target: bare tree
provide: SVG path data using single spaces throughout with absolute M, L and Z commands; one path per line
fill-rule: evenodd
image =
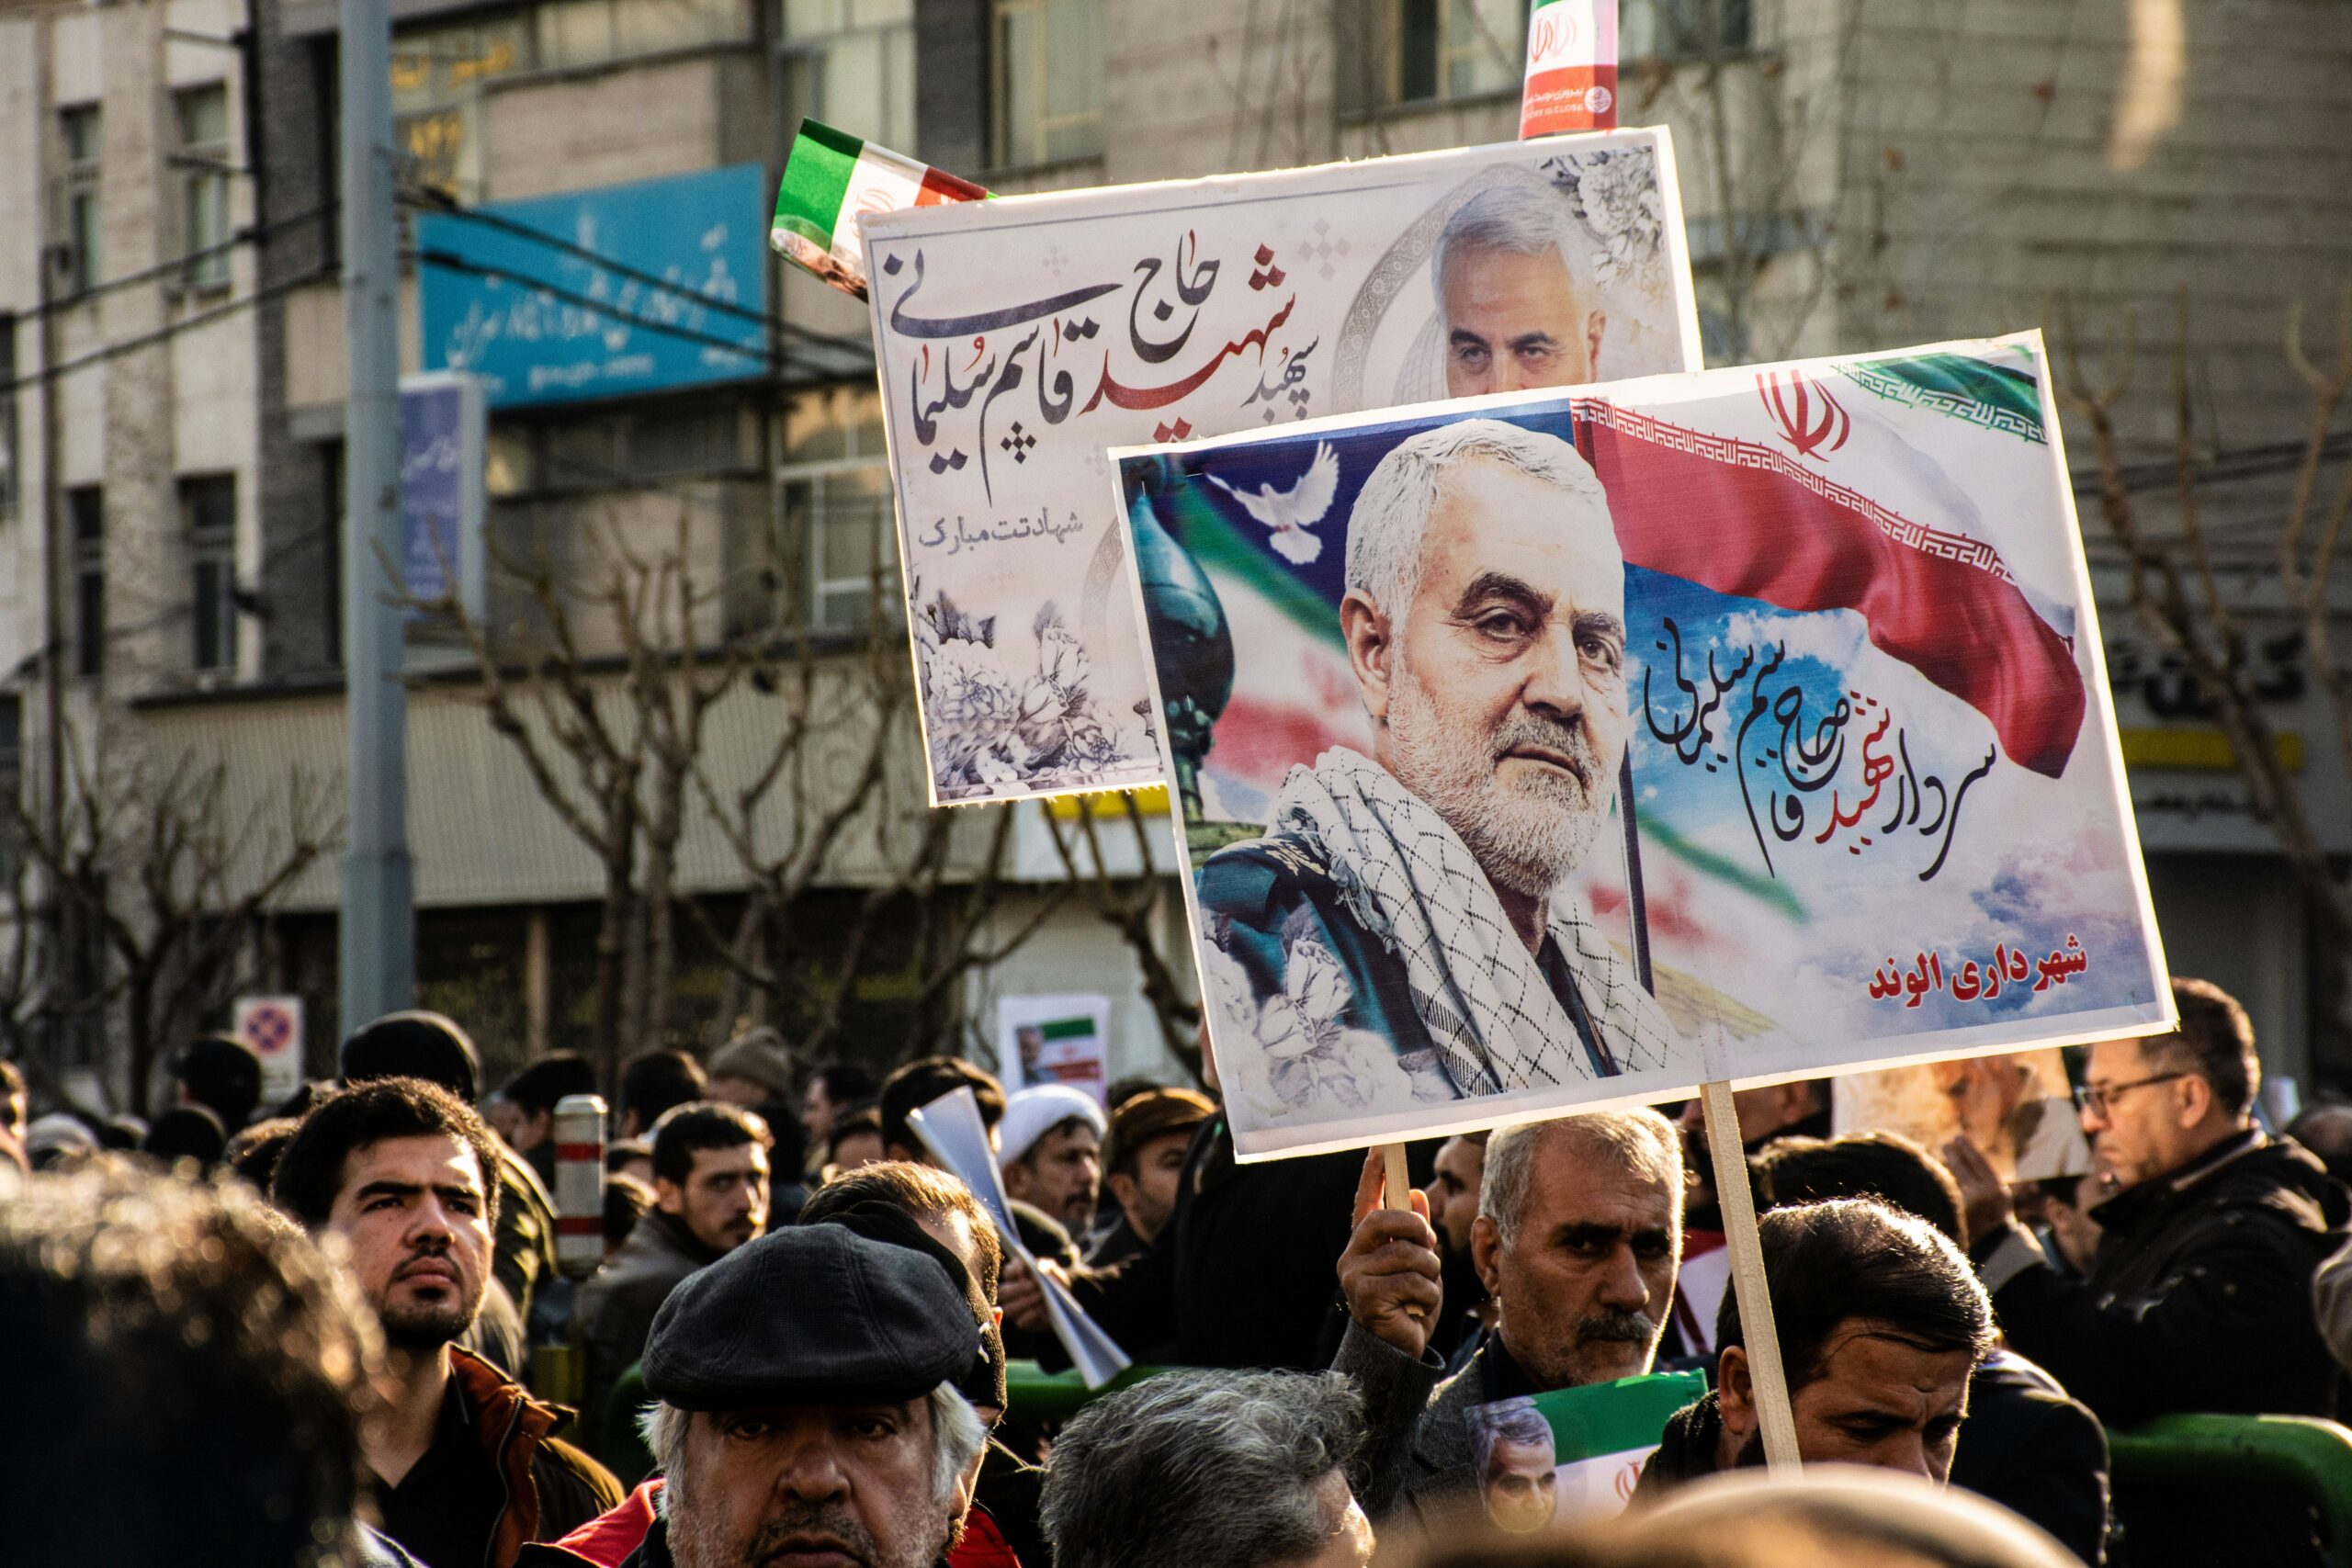
M 2143 513 L 2129 479 L 2116 417 L 2137 369 L 2136 335 L 2128 323 L 2101 377 L 2086 370 L 2075 334 L 2061 315 L 2062 399 L 2087 425 L 2099 476 L 2099 511 L 2127 560 L 2131 606 L 2154 640 L 2183 661 L 2228 740 L 2257 817 L 2273 831 L 2340 967 L 2352 956 L 2352 883 L 2331 859 L 2278 746 L 2278 734 L 2250 671 L 2248 615 L 2224 586 L 2201 498 L 2205 479 L 2188 371 L 2188 302 L 2184 293 L 2178 307 L 2171 369 L 2172 527 L 2162 531 Z M 2352 389 L 2352 284 L 2337 295 L 2335 360 L 2324 368 L 2307 353 L 2299 302 L 2288 308 L 2284 356 L 2310 395 L 2310 412 L 2290 502 L 2268 543 L 2273 582 L 2284 615 L 2299 635 L 2306 665 L 2327 698 L 2344 765 L 2352 772 L 2352 671 L 2335 647 L 2333 618 L 2347 587 L 2340 549 L 2352 508 L 2352 471 L 2330 474 L 2335 422 Z
M 1134 792 L 1123 792 L 1118 797 L 1117 815 L 1132 835 L 1138 858 L 1139 875 L 1122 879 L 1111 874 L 1097 818 L 1111 812 L 1110 803 L 1100 796 L 1080 798 L 1075 816 L 1076 826 L 1068 840 L 1050 811 L 1045 819 L 1070 885 L 1087 886 L 1096 913 L 1120 933 L 1138 965 L 1141 994 L 1152 1007 L 1163 1046 L 1198 1077 L 1201 1068 L 1197 1030 L 1201 1016 L 1198 1001 L 1187 997 L 1180 977 L 1182 966 L 1161 951 L 1155 925 L 1168 897 L 1176 896 L 1159 866 L 1154 836 Z M 1075 851 L 1080 844 L 1087 851 L 1083 867 Z
M 68 798 L 54 818 L 37 802 L 11 796 L 6 808 L 24 857 L 13 880 L 12 944 L 0 982 L 14 1000 L 6 1031 L 22 1055 L 32 1036 L 58 1027 L 93 1028 L 122 1043 L 124 1104 L 135 1114 L 147 1114 L 150 1086 L 164 1044 L 194 1032 L 253 982 L 252 962 L 261 927 L 294 883 L 340 840 L 343 825 L 332 790 L 300 768 L 289 769 L 282 787 L 241 812 L 229 800 L 226 763 L 185 751 L 164 765 L 144 761 L 111 772 L 101 789 L 70 730 L 62 739 L 68 765 Z M 29 867 L 38 865 L 46 897 L 58 900 L 91 954 L 94 986 L 78 992 L 71 955 L 55 954 L 35 989 L 31 933 L 39 916 L 28 899 Z

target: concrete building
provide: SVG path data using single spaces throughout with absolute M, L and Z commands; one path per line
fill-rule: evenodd
M 2064 326 L 2097 355 L 2138 331 L 2142 372 L 2118 410 L 2130 462 L 2169 459 L 2171 321 L 2180 300 L 2199 449 L 2242 475 L 2211 491 L 2230 591 L 2262 607 L 2264 540 L 2292 475 L 2238 458 L 2301 437 L 2310 411 L 2278 346 L 2290 299 L 2315 307 L 2352 273 L 2352 18 L 2301 0 L 2253 0 L 2222 12 L 2174 0 L 1623 1 L 1623 119 L 1674 127 L 1712 363 Z M 640 254 L 621 214 L 628 186 L 751 166 L 770 193 L 797 118 L 817 117 L 1004 191 L 1142 180 L 1506 140 L 1514 133 L 1525 0 L 397 0 L 393 85 L 415 252 L 475 232 L 447 212 L 526 202 L 554 238 L 471 266 L 529 270 L 531 246 L 590 293 L 632 281 L 591 258 Z M 63 360 L 183 322 L 216 297 L 260 305 L 58 380 L 64 495 L 103 490 L 104 671 L 68 693 L 158 741 L 225 759 L 240 800 L 263 801 L 286 757 L 339 758 L 341 303 L 333 275 L 334 5 L 322 0 L 142 0 L 0 9 L 0 147 L 39 148 L 39 160 L 0 159 L 0 234 L 100 232 L 106 279 L 182 255 L 223 188 L 230 230 L 256 227 L 200 280 L 171 275 L 52 312 Z M 701 581 L 728 583 L 730 625 L 803 628 L 840 670 L 896 632 L 895 552 L 863 310 L 762 251 L 756 310 L 700 317 L 702 370 L 582 392 L 492 398 L 488 441 L 492 536 L 511 556 L 594 573 L 611 541 L 679 538 Z M 412 809 L 424 995 L 475 1020 L 498 1059 L 583 1038 L 603 867 L 545 808 L 516 749 L 484 722 L 479 684 L 450 672 L 412 700 Z M 2088 512 L 2134 762 L 2133 784 L 2175 967 L 2228 983 L 2252 1004 L 2275 1067 L 2309 1078 L 2308 1043 L 2345 1005 L 2283 866 L 2204 724 L 2130 616 L 2118 559 Z M 979 945 L 1043 922 L 1012 958 L 956 977 L 956 1014 L 984 1021 L 1000 992 L 1097 990 L 1114 998 L 1114 1070 L 1170 1070 L 1123 939 L 1088 897 L 1069 895 L 1041 812 L 1018 821 Z M 41 599 L 40 388 L 16 395 L 16 537 L 0 486 L 0 653 L 21 659 L 48 639 Z M 331 1034 L 333 868 L 322 862 L 288 889 L 264 980 L 311 997 L 318 1035 Z M 827 873 L 815 926 L 839 926 L 920 828 L 920 774 L 896 761 L 891 824 Z M 2282 716 L 2307 737 L 2302 779 L 2320 816 L 2352 852 L 2352 807 L 2314 681 L 2280 681 Z M 744 871 L 707 810 L 686 809 L 675 883 L 729 916 Z M 776 711 L 746 691 L 712 710 L 712 737 L 736 779 L 753 773 Z M 16 366 L 39 363 L 37 252 L 0 241 L 0 310 L 17 312 Z M 707 1031 L 741 1002 L 725 965 L 706 953 L 681 967 L 676 1024 Z M 448 354 L 413 276 L 404 293 L 403 355 L 414 369 Z M 1180 906 L 1168 884 L 1148 922 L 1189 981 Z M 965 813 L 956 877 L 985 852 L 987 816 Z M 22 682 L 26 758 L 39 755 L 39 682 Z M 582 649 L 609 694 L 621 638 Z M 910 981 L 876 975 L 868 998 L 880 1020 Z M 748 323 L 763 344 L 752 362 L 712 346 Z M 521 599 L 492 593 L 492 624 L 528 622 Z

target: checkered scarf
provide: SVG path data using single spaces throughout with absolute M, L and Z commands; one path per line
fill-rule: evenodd
M 1593 1066 L 1562 1003 L 1503 911 L 1487 877 L 1461 837 L 1434 810 L 1379 765 L 1349 749 L 1334 748 L 1287 775 L 1269 829 L 1308 838 L 1319 845 L 1350 913 L 1403 960 L 1412 1000 L 1458 1093 L 1467 1096 L 1552 1088 L 1595 1077 Z M 1584 910 L 1556 897 L 1546 918 L 1600 1038 L 1625 1073 L 1657 1069 L 1687 1051 L 1657 1005 Z

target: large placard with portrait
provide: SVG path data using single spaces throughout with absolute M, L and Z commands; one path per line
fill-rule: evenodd
M 1625 130 L 1254 175 L 914 208 L 860 218 L 897 497 L 901 559 L 933 803 L 967 803 L 1159 784 L 1163 775 L 1123 526 L 1104 502 L 1107 446 L 1265 429 L 1326 414 L 1526 387 L 1555 387 L 1698 367 L 1698 336 L 1670 142 L 1665 130 Z
M 1704 1081 L 1748 1083 L 2144 1032 L 2170 1025 L 2171 1003 L 2124 784 L 2097 623 L 2039 335 L 1441 404 L 1113 455 L 1142 574 L 1138 600 L 1189 858 L 1188 898 L 1216 1064 L 1245 1158 L 1447 1134 L 1574 1108 L 1682 1097 Z

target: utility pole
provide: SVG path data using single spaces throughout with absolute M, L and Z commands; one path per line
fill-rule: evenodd
M 399 368 L 389 0 L 340 0 L 340 49 L 343 284 L 346 322 L 345 590 L 345 664 L 348 721 L 347 830 L 339 919 L 340 1026 L 345 1033 L 383 1014 L 411 1006 L 415 977 L 412 863 L 405 841 L 405 620 L 377 581 L 384 563 L 401 562 Z

